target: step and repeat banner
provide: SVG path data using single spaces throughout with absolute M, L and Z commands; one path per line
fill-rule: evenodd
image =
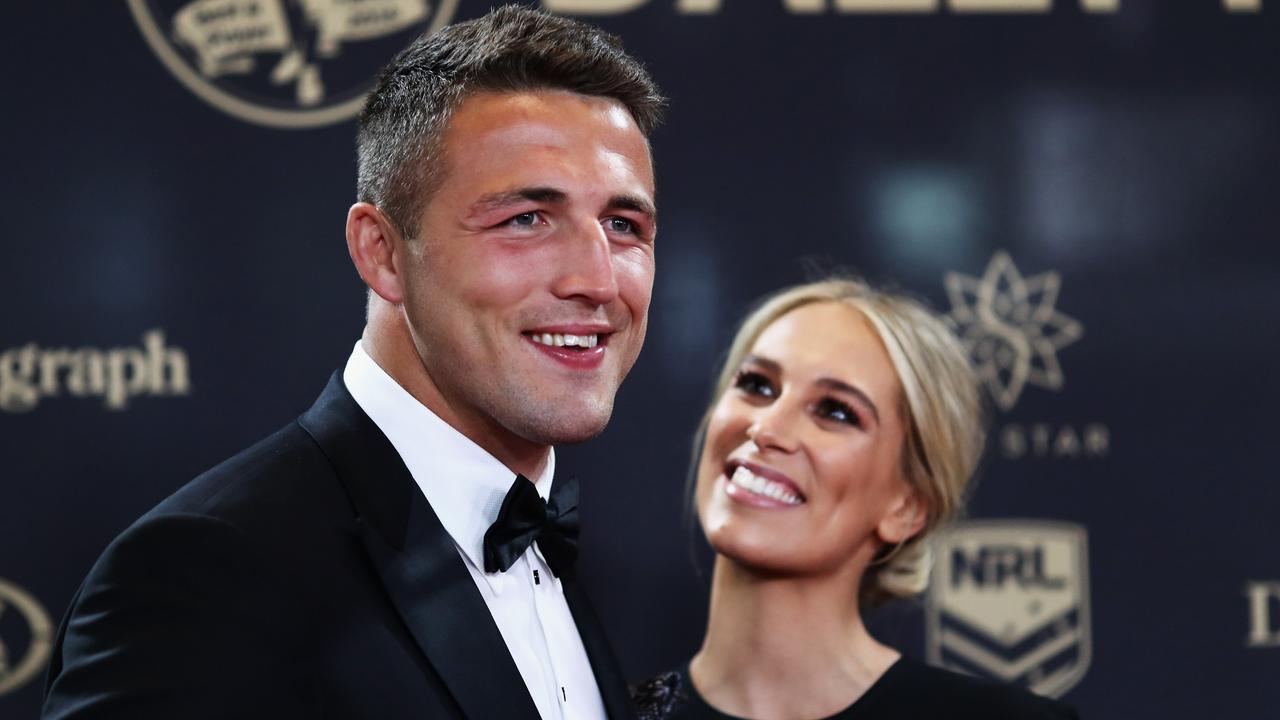
M 699 647 L 707 602 L 708 551 L 686 520 L 684 490 L 691 438 L 735 323 L 764 292 L 840 268 L 925 298 L 964 335 L 991 402 L 991 440 L 966 519 L 944 538 L 929 595 L 881 610 L 871 621 L 878 636 L 920 659 L 1068 699 L 1090 720 L 1272 718 L 1280 711 L 1280 479 L 1275 468 L 1280 344 L 1280 30 L 1276 0 L 541 0 L 545 9 L 602 24 L 644 60 L 671 99 L 668 121 L 653 138 L 661 213 L 649 340 L 603 437 L 559 455 L 584 480 L 585 576 L 629 676 L 639 679 L 681 663 Z M 363 287 L 347 259 L 342 222 L 354 195 L 353 117 L 376 69 L 415 34 L 486 12 L 481 0 L 119 0 L 75 3 L 20 3 L 4 11 L 4 215 L 0 278 L 0 718 L 36 717 L 54 629 L 83 576 L 110 539 L 185 481 L 296 417 L 344 362 L 363 325 Z

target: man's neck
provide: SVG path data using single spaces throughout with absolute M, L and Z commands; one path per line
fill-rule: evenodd
M 373 361 L 410 395 L 434 414 L 491 455 L 514 473 L 536 480 L 546 468 L 552 447 L 532 442 L 517 436 L 496 423 L 490 418 L 474 417 L 455 408 L 428 375 L 407 332 L 397 332 L 395 328 L 376 327 L 372 316 L 361 338 L 361 345 Z

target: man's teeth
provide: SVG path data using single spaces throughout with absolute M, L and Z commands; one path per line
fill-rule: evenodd
M 796 505 L 801 504 L 802 500 L 787 489 L 785 485 L 756 475 L 744 466 L 738 466 L 729 480 L 734 484 L 756 494 L 771 498 L 787 504 Z
M 571 347 L 592 348 L 598 346 L 598 334 L 583 335 L 540 333 L 533 333 L 529 335 L 533 341 L 540 344 L 559 347 Z

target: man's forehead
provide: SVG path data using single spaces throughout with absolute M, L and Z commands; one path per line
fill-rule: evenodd
M 616 99 L 603 96 L 587 95 L 566 90 L 548 89 L 506 91 L 480 91 L 468 95 L 453 109 L 442 132 L 446 143 L 451 135 L 502 132 L 519 125 L 538 125 L 547 130 L 564 131 L 586 123 L 610 128 L 622 134 L 634 134 L 636 138 L 647 146 L 647 141 L 627 107 Z
M 566 198 L 629 196 L 652 213 L 654 191 L 652 161 L 647 141 L 624 106 L 616 100 L 568 92 L 542 90 L 476 94 L 462 103 L 445 131 L 436 161 L 443 171 L 442 184 L 460 192 L 466 187 L 466 203 L 491 202 L 503 196 L 536 188 L 563 193 Z

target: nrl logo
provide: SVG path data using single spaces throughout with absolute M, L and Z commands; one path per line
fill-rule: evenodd
M 14 691 L 42 673 L 51 652 L 53 625 L 48 615 L 35 598 L 16 585 L 0 579 L 0 696 Z M 20 655 L 14 655 L 13 650 L 25 648 Z M 9 644 L 21 640 L 21 645 Z
M 1005 520 L 963 522 L 944 534 L 940 542 L 927 603 L 927 652 L 930 663 L 965 673 L 1018 684 L 1040 694 L 1059 697 L 1084 677 L 1091 660 L 1091 639 L 1085 528 L 1062 522 Z
M 1056 352 L 1082 338 L 1084 327 L 1055 308 L 1061 283 L 1058 273 L 1048 272 L 1024 278 L 1005 251 L 994 254 L 981 278 L 953 272 L 946 273 L 944 283 L 952 308 L 948 316 L 960 329 L 961 338 L 970 353 L 975 369 L 1000 409 L 1007 411 L 1013 408 L 1025 387 L 1030 384 L 1057 391 L 1063 386 L 1064 378 Z
M 333 124 L 355 116 L 383 63 L 421 31 L 434 32 L 452 19 L 459 0 L 255 0 L 128 0 L 128 6 L 147 43 L 165 66 L 193 93 L 226 113 L 246 121 L 280 128 L 304 128 Z

